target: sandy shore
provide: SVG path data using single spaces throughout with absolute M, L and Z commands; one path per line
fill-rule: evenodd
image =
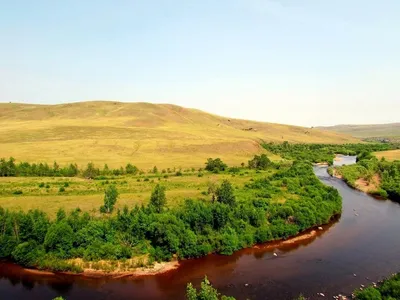
M 328 166 L 330 165 L 326 162 L 321 162 L 319 163 L 315 163 L 312 165 L 319 166 Z
M 151 267 L 138 268 L 132 271 L 115 271 L 107 272 L 102 270 L 88 269 L 90 268 L 84 269 L 83 273 L 76 274 L 82 276 L 98 278 L 99 277 L 110 277 L 114 278 L 133 277 L 145 276 L 161 274 L 179 268 L 179 261 L 172 261 L 170 262 L 166 262 L 156 263 Z
M 316 230 L 312 230 L 312 231 L 308 233 L 300 234 L 300 235 L 281 242 L 283 244 L 291 244 L 304 240 L 314 237 L 317 235 L 317 231 Z
M 151 267 L 137 268 L 131 271 L 109 271 L 99 270 L 87 268 L 81 273 L 64 272 L 54 272 L 46 270 L 42 270 L 26 268 L 23 268 L 23 272 L 27 274 L 45 276 L 54 276 L 58 274 L 63 274 L 75 276 L 82 276 L 92 278 L 101 278 L 105 277 L 114 278 L 133 277 L 148 276 L 160 274 L 176 269 L 180 266 L 178 261 L 172 261 L 170 262 L 166 262 L 156 263 Z

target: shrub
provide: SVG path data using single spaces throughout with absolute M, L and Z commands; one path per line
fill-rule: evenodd
M 44 240 L 44 246 L 47 251 L 54 252 L 62 258 L 67 258 L 68 254 L 71 249 L 73 245 L 74 238 L 74 234 L 72 229 L 70 225 L 68 225 L 66 221 L 62 221 L 53 224 L 49 227 Z
M 177 171 L 175 175 L 178 176 L 183 176 L 182 172 L 181 171 Z
M 217 200 L 218 202 L 227 204 L 231 206 L 235 205 L 235 200 L 236 202 L 235 196 L 233 192 L 233 188 L 231 183 L 227 180 L 224 180 L 221 185 L 217 190 L 216 192 Z
M 59 190 L 60 193 L 65 192 L 65 188 L 64 187 L 60 187 Z
M 152 192 L 149 205 L 154 208 L 156 212 L 160 213 L 165 205 L 166 204 L 165 187 L 164 187 L 159 184 L 157 184 Z
M 45 187 L 45 183 L 43 182 L 42 181 L 39 185 L 39 188 L 41 188 Z
M 189 300 L 219 300 L 217 299 L 226 300 L 235 300 L 235 298 L 222 295 L 214 288 L 208 280 L 206 276 L 201 284 L 200 290 L 198 291 L 195 289 L 191 283 L 188 284 L 186 290 L 186 299 Z
M 20 190 L 17 190 L 12 193 L 15 195 L 20 195 L 24 193 Z
M 382 299 L 381 294 L 378 290 L 372 287 L 369 287 L 361 291 L 356 291 L 355 295 L 355 299 L 360 300 L 378 300 Z
M 214 159 L 210 158 L 209 158 L 206 163 L 206 167 L 205 168 L 207 171 L 214 172 L 224 171 L 227 167 L 227 165 L 219 158 Z

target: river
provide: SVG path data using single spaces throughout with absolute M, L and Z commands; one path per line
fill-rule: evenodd
M 178 269 L 160 275 L 137 278 L 111 279 L 104 278 L 100 279 L 86 278 L 79 276 L 58 275 L 40 276 L 27 273 L 21 268 L 9 263 L 0 263 L 0 299 L 23 299 L 48 300 L 60 295 L 64 296 L 67 300 L 80 299 L 184 299 L 186 282 L 192 282 L 197 286 L 206 273 L 214 286 L 223 293 L 241 299 L 292 299 L 302 293 L 311 299 L 322 299 L 316 294 L 323 292 L 327 298 L 340 294 L 349 294 L 362 284 L 367 285 L 380 280 L 392 273 L 400 271 L 400 205 L 394 202 L 375 199 L 361 192 L 351 189 L 342 181 L 329 176 L 325 166 L 315 166 L 314 170 L 319 179 L 326 184 L 337 188 L 343 198 L 343 211 L 341 217 L 317 231 L 317 236 L 291 244 L 262 245 L 254 248 L 241 250 L 231 256 L 211 255 L 198 259 L 184 261 Z M 342 157 L 336 164 L 353 163 L 355 157 Z

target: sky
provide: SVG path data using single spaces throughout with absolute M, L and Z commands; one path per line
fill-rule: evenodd
M 128 102 L 172 103 L 225 116 L 270 122 L 310 126 L 342 124 L 366 124 L 400 122 L 400 0 L 192 0 L 93 1 L 0 0 L 0 102 L 12 102 L 53 104 L 93 100 L 114 100 Z

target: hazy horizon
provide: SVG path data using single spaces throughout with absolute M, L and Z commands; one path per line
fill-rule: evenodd
M 400 91 L 397 81 L 400 76 L 400 18 L 400 1 L 390 0 L 365 2 L 360 0 L 327 2 L 314 0 L 297 1 L 293 0 L 267 1 L 256 0 L 212 1 L 121 1 L 114 3 L 103 1 L 78 1 L 58 2 L 40 1 L 17 1 L 4 3 L 0 15 L 0 33 L 2 37 L 0 52 L 0 102 L 14 102 L 38 104 L 53 104 L 100 100 L 130 102 L 170 103 L 228 117 L 305 126 L 353 125 L 399 123 Z

